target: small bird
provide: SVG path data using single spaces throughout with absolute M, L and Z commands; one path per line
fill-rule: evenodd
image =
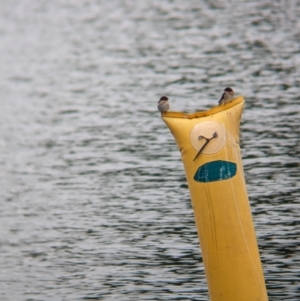
M 224 104 L 230 101 L 234 98 L 234 92 L 232 88 L 228 87 L 224 89 L 224 93 L 223 93 L 221 98 L 218 103 L 220 104 L 218 105 Z
M 162 96 L 158 102 L 158 106 L 157 107 L 160 112 L 166 112 L 170 109 L 169 100 L 168 102 L 168 97 L 164 96 Z

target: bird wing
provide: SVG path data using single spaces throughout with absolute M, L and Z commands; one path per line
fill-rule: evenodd
M 221 102 L 225 97 L 225 92 L 224 92 L 221 97 L 218 103 L 221 104 Z

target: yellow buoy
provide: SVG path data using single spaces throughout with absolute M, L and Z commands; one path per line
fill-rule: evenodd
M 200 242 L 211 301 L 264 301 L 268 300 L 260 258 L 246 188 L 239 144 L 239 128 L 241 116 L 244 105 L 244 98 L 240 96 L 228 103 L 213 108 L 207 111 L 190 114 L 178 112 L 170 112 L 162 113 L 162 118 L 172 132 L 181 153 L 192 201 L 198 234 Z

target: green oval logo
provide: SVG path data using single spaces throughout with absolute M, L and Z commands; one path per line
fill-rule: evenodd
M 198 182 L 205 182 L 203 183 L 218 181 L 230 179 L 236 175 L 237 167 L 236 163 L 231 162 L 227 161 L 219 160 L 217 161 L 209 162 L 199 167 L 197 171 L 194 176 L 194 180 Z

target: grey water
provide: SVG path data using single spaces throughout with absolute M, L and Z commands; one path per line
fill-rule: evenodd
M 93 0 L 78 1 L 64 0 L 12 0 L 0 2 L 0 295 L 0 301 L 90 300 L 121 301 L 144 300 L 209 300 L 207 285 L 188 189 L 180 156 L 172 136 L 161 119 L 156 107 L 159 96 L 169 96 L 172 110 L 191 112 L 208 109 L 216 105 L 225 86 L 232 86 L 237 94 L 245 97 L 246 103 L 241 124 L 241 148 L 248 192 L 270 301 L 300 300 L 300 162 L 300 112 L 300 2 L 295 0 L 213 1 L 154 0 L 150 1 L 116 0 L 109 1 Z

